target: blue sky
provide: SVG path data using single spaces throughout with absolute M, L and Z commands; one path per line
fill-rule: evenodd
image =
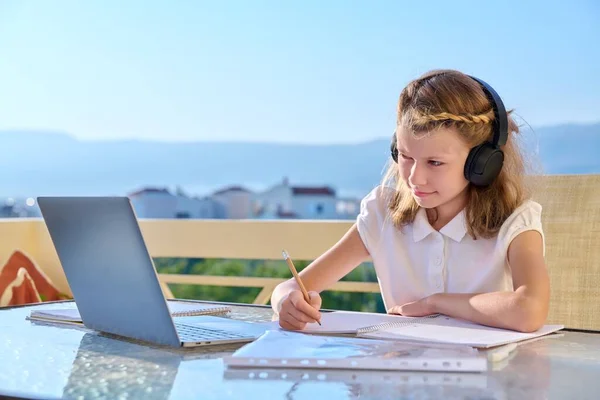
M 267 141 L 307 143 L 356 142 L 389 136 L 394 127 L 396 99 L 405 84 L 431 68 L 456 68 L 492 83 L 509 107 L 535 127 L 571 122 L 600 121 L 600 3 L 593 1 L 520 1 L 492 2 L 470 1 L 434 2 L 325 0 L 281 1 L 44 1 L 0 0 L 0 129 L 37 129 L 67 132 L 81 139 L 224 140 Z

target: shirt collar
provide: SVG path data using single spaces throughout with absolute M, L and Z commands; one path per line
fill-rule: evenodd
M 467 232 L 465 214 L 464 208 L 462 211 L 443 227 L 439 232 L 445 236 L 457 242 L 461 241 Z M 427 217 L 426 209 L 420 208 L 417 213 L 413 225 L 413 238 L 414 242 L 419 242 L 435 231 L 435 230 L 430 224 Z
M 420 207 L 415 217 L 413 224 L 413 239 L 416 243 L 422 240 L 430 234 L 435 231 L 429 222 L 426 213 L 426 209 Z

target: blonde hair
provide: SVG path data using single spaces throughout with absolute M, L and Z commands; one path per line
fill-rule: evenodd
M 433 133 L 440 128 L 453 128 L 470 148 L 492 139 L 494 115 L 491 103 L 479 83 L 463 73 L 452 70 L 435 70 L 427 73 L 407 85 L 400 94 L 397 112 L 397 124 L 417 137 Z M 525 182 L 525 163 L 513 136 L 520 131 L 509 111 L 509 134 L 506 144 L 501 148 L 504 152 L 504 163 L 500 174 L 490 186 L 480 187 L 469 183 L 467 190 L 468 197 L 465 213 L 468 234 L 475 239 L 479 237 L 487 238 L 495 236 L 504 222 L 531 194 Z M 383 184 L 395 186 L 395 191 L 389 202 L 389 209 L 393 223 L 398 227 L 414 222 L 419 207 L 399 173 L 398 166 L 392 161 L 383 179 Z

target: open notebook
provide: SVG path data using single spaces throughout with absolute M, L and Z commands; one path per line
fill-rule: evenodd
M 173 317 L 197 316 L 204 315 L 214 315 L 225 314 L 230 311 L 230 307 L 225 306 L 168 300 L 167 303 Z M 74 308 L 62 309 L 44 309 L 31 311 L 28 319 L 69 324 L 82 324 L 82 320 L 76 306 Z
M 565 327 L 561 325 L 547 325 L 532 333 L 524 333 L 502 329 L 489 327 L 441 315 L 436 315 L 424 317 L 406 317 L 397 315 L 338 311 L 340 312 L 322 313 L 321 326 L 315 323 L 308 324 L 302 332 L 309 333 L 334 334 L 355 334 L 360 337 L 379 339 L 386 339 L 423 342 L 457 344 L 480 348 L 489 348 L 539 337 L 555 332 Z
M 487 370 L 487 358 L 471 347 L 464 346 L 437 344 L 400 343 L 383 340 L 301 334 L 296 332 L 268 330 L 255 341 L 244 346 L 229 356 L 224 357 L 223 362 L 229 367 L 293 368 L 334 369 L 428 371 L 446 371 L 479 372 Z

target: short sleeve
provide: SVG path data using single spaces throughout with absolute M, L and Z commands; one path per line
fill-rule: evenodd
M 508 248 L 513 240 L 520 234 L 526 231 L 531 231 L 531 230 L 539 232 L 542 238 L 544 256 L 545 254 L 545 238 L 542 226 L 541 216 L 542 212 L 542 207 L 539 203 L 529 200 L 516 209 L 505 222 L 500 233 L 503 242 L 503 246 L 508 252 Z
M 357 229 L 362 240 L 369 253 L 373 256 L 388 214 L 387 209 L 387 203 L 384 194 L 386 189 L 380 186 L 378 186 L 364 197 L 361 202 L 359 215 L 357 217 Z

